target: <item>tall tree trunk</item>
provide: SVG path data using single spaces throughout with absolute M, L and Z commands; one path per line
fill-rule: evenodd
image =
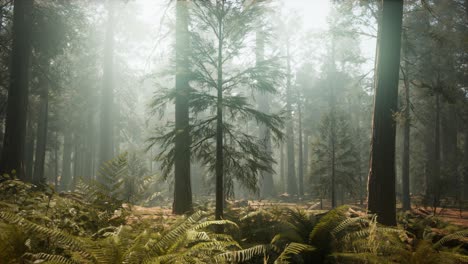
M 302 109 L 301 100 L 302 99 L 298 98 L 298 130 L 299 144 L 299 148 L 298 173 L 299 196 L 303 196 L 304 195 L 304 191 L 303 187 L 304 183 L 303 176 L 304 178 L 304 159 L 303 146 L 302 115 Z
M 434 155 L 435 159 L 433 165 L 432 193 L 431 198 L 432 196 L 432 205 L 434 210 L 438 207 L 440 200 L 440 193 L 441 189 L 440 182 L 440 163 L 441 158 L 440 147 L 440 110 L 441 112 L 440 105 L 440 94 L 437 92 L 435 96 L 436 106 L 435 120 L 434 135 Z
M 286 101 L 286 114 L 287 118 L 286 125 L 287 151 L 287 193 L 291 195 L 295 195 L 298 193 L 298 189 L 296 180 L 295 163 L 295 148 L 294 144 L 293 111 L 293 103 L 291 81 L 291 71 L 290 44 L 288 39 L 287 43 L 287 72 Z
M 30 42 L 31 14 L 33 0 L 15 0 L 14 4 L 13 29 L 13 38 L 10 73 L 10 82 L 7 105 L 6 116 L 6 125 L 3 145 L 0 165 L 3 173 L 11 173 L 14 169 L 20 179 L 25 179 L 24 156 L 24 150 L 26 129 L 29 85 L 29 73 L 31 46 Z
M 410 95 L 408 63 L 407 64 L 408 58 L 407 59 L 408 53 L 408 40 L 405 31 L 404 36 L 405 44 L 404 49 L 405 63 L 404 72 L 405 70 L 404 77 L 405 101 L 404 116 L 404 128 L 403 143 L 402 166 L 402 208 L 404 211 L 411 210 L 410 189 L 410 179 L 409 175 L 410 171 Z
M 64 132 L 64 144 L 63 148 L 62 165 L 62 174 L 60 184 L 61 188 L 59 188 L 63 191 L 69 190 L 70 189 L 71 177 L 71 163 L 72 145 L 72 141 L 73 141 L 71 132 L 70 131 L 66 129 Z
M 448 190 L 448 194 L 454 197 L 458 195 L 458 175 L 457 148 L 458 136 L 457 113 L 456 106 L 448 102 L 441 110 L 441 133 L 440 137 L 441 141 L 441 165 L 447 177 L 447 182 L 450 187 Z
M 35 140 L 35 136 L 33 122 L 32 118 L 30 117 L 27 123 L 27 132 L 25 150 L 25 177 L 26 181 L 32 181 L 33 177 L 34 154 Z
M 464 144 L 463 161 L 464 167 L 462 168 L 463 170 L 463 193 L 462 197 L 465 199 L 468 199 L 468 125 L 466 122 L 464 126 L 464 130 L 465 128 L 464 137 Z
M 218 46 L 217 89 L 217 113 L 216 142 L 216 160 L 215 164 L 216 182 L 216 194 L 215 217 L 216 220 L 220 220 L 223 219 L 224 190 L 223 189 L 224 185 L 223 181 L 224 173 L 224 167 L 223 138 L 224 136 L 223 127 L 223 61 L 223 19 L 220 15 L 217 17 L 219 26 L 218 29 Z M 217 3 L 217 9 L 224 9 L 224 4 L 218 0 Z
M 260 196 L 263 198 L 270 197 L 274 196 L 273 176 L 271 172 L 262 172 L 260 175 Z M 264 60 L 265 46 L 265 39 L 264 32 L 260 28 L 256 33 L 256 62 L 257 66 Z M 271 135 L 269 130 L 266 125 L 262 124 L 259 127 L 259 137 L 262 143 L 265 150 L 271 155 L 272 151 L 271 144 Z M 270 101 L 268 94 L 259 92 L 257 95 L 258 109 L 261 112 L 269 114 L 270 110 L 269 99 Z M 270 169 L 273 164 L 269 164 Z M 258 80 L 256 81 L 260 82 L 263 80 Z
M 280 144 L 280 176 L 281 190 L 283 193 L 286 192 L 286 188 L 285 169 L 284 144 L 282 141 Z
M 54 145 L 54 186 L 56 191 L 58 187 L 59 165 L 59 156 L 58 154 L 59 150 L 59 146 L 58 141 L 57 139 Z M 58 138 L 58 134 L 56 131 L 54 134 L 55 138 Z
M 46 81 L 44 76 L 39 76 L 39 80 L 40 98 L 39 106 L 40 108 L 38 116 L 37 127 L 37 140 L 35 157 L 34 170 L 33 183 L 37 185 L 45 184 L 46 180 L 44 176 L 44 170 L 46 151 L 47 140 L 48 120 L 48 100 L 49 94 L 48 84 Z M 48 64 L 48 59 L 43 62 Z
M 176 87 L 175 110 L 175 129 L 176 133 L 175 140 L 175 161 L 174 165 L 175 179 L 173 211 L 174 214 L 182 214 L 192 210 L 192 196 L 191 181 L 190 158 L 191 153 L 190 148 L 191 141 L 189 127 L 189 99 L 190 95 L 189 76 L 189 51 L 188 10 L 188 0 L 178 0 L 176 4 Z
M 103 84 L 101 96 L 101 108 L 100 131 L 100 148 L 99 163 L 101 164 L 106 161 L 111 160 L 114 156 L 114 122 L 113 118 L 114 104 L 114 47 L 115 5 L 114 1 L 108 1 L 108 17 L 104 49 L 103 78 Z
M 336 105 L 335 84 L 334 80 L 336 72 L 335 57 L 335 34 L 332 38 L 331 57 L 331 63 L 329 80 L 330 90 L 329 96 L 330 118 L 331 125 L 330 128 L 330 143 L 329 141 L 330 146 L 331 154 L 330 152 L 331 158 L 331 204 L 332 208 L 335 208 L 337 204 L 336 201 L 336 191 L 337 187 L 336 180 L 336 139 L 337 135 L 336 130 Z
M 400 57 L 403 0 L 384 0 L 382 10 L 382 19 L 379 34 L 380 38 L 378 50 L 376 77 L 376 83 L 373 120 L 370 167 L 368 183 L 368 211 L 377 214 L 377 221 L 386 225 L 396 225 L 396 205 L 395 182 L 395 145 L 396 125 L 392 115 L 397 111 L 398 89 Z
M 309 136 L 307 131 L 304 131 L 304 160 L 303 173 L 306 178 L 309 176 Z

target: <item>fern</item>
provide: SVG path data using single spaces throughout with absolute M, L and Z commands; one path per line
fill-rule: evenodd
M 233 263 L 237 263 L 247 261 L 257 256 L 261 256 L 261 255 L 265 256 L 271 250 L 272 246 L 267 244 L 268 245 L 257 245 L 246 249 L 235 251 L 231 251 L 220 254 L 215 257 L 216 261 L 222 262 L 225 261 Z
M 464 230 L 447 235 L 442 238 L 433 245 L 434 248 L 437 249 L 441 248 L 444 244 L 450 241 L 455 240 L 461 240 L 466 238 L 467 236 L 468 238 L 468 229 L 466 230 Z
M 78 264 L 80 263 L 58 255 L 54 255 L 43 253 L 38 253 L 34 254 L 30 253 L 25 253 L 22 257 L 31 260 L 29 261 L 34 261 L 34 263 L 44 263 L 65 264 Z
M 0 212 L 0 218 L 7 222 L 11 224 L 15 224 L 22 227 L 22 229 L 28 232 L 39 234 L 43 237 L 50 239 L 56 243 L 60 245 L 71 249 L 80 253 L 81 255 L 90 260 L 96 260 L 83 248 L 85 248 L 84 244 L 78 239 L 67 234 L 38 225 L 32 222 L 14 214 L 9 212 Z
M 315 250 L 315 248 L 307 244 L 295 243 L 294 242 L 287 245 L 287 246 L 280 255 L 275 262 L 275 264 L 286 263 L 290 263 L 289 260 L 291 259 L 291 255 L 298 255 L 303 252 L 306 251 L 311 251 Z

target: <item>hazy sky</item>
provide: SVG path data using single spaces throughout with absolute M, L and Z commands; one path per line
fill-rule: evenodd
M 328 28 L 327 23 L 327 18 L 331 5 L 330 0 L 278 0 L 278 2 L 286 8 L 285 12 L 291 14 L 297 14 L 298 17 L 301 17 L 302 25 L 302 29 L 306 31 L 312 29 L 315 31 L 325 30 Z M 139 13 L 137 16 L 149 25 L 154 25 L 148 32 L 152 32 L 153 38 L 157 37 L 159 25 L 164 14 L 166 11 L 172 12 L 167 7 L 168 0 L 137 0 L 129 2 L 130 3 L 136 5 Z M 361 49 L 363 56 L 370 60 L 363 67 L 363 71 L 367 71 L 373 67 L 373 59 L 375 52 L 375 39 L 361 38 Z
M 327 28 L 326 19 L 330 6 L 329 0 L 283 0 L 283 3 L 286 8 L 291 9 L 297 11 L 299 15 L 303 17 L 304 28 L 308 28 L 312 27 L 317 28 Z M 165 5 L 166 7 L 167 0 L 136 0 L 136 3 L 142 7 L 141 12 L 141 16 L 146 20 L 153 20 L 161 15 L 164 11 Z

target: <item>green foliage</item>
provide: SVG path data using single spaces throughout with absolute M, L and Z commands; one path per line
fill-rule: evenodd
M 321 197 L 324 197 L 331 194 L 331 182 L 332 168 L 330 167 L 333 157 L 335 166 L 335 188 L 341 187 L 343 192 L 348 191 L 351 195 L 356 196 L 356 192 L 359 188 L 356 176 L 358 172 L 356 171 L 357 153 L 353 141 L 352 132 L 349 121 L 349 116 L 342 112 L 337 111 L 333 114 L 327 114 L 323 115 L 316 135 L 311 148 L 313 155 L 312 161 L 313 165 L 311 166 L 312 170 L 310 180 Z M 331 145 L 333 140 L 335 148 L 333 154 Z
M 239 58 L 240 53 L 248 48 L 248 36 L 258 28 L 258 19 L 267 9 L 263 1 L 256 1 L 249 5 L 240 0 L 219 2 L 211 1 L 194 1 L 191 11 L 191 22 L 194 26 L 191 32 L 191 89 L 188 97 L 191 114 L 191 118 L 189 126 L 192 142 L 190 147 L 193 158 L 199 160 L 209 173 L 214 176 L 216 158 L 213 154 L 216 147 L 217 115 L 217 91 L 221 91 L 223 99 L 220 103 L 223 110 L 223 133 L 224 173 L 226 181 L 226 194 L 232 196 L 232 181 L 237 180 L 250 191 L 257 191 L 257 181 L 261 172 L 272 172 L 272 165 L 275 161 L 255 132 L 246 130 L 244 125 L 251 122 L 265 127 L 270 130 L 275 138 L 281 139 L 283 122 L 280 114 L 270 114 L 258 111 L 250 97 L 253 92 L 266 93 L 275 93 L 283 77 L 282 68 L 277 57 L 272 58 L 256 63 L 252 61 L 240 64 L 232 62 Z M 158 145 L 160 151 L 155 160 L 161 161 L 162 176 L 166 177 L 171 173 L 174 162 L 174 142 L 176 133 L 173 123 L 169 123 L 164 129 L 156 131 L 156 135 L 149 139 L 151 146 Z M 151 105 L 155 113 L 162 110 L 167 103 L 174 100 L 176 93 L 175 89 L 160 89 Z M 213 76 L 222 77 L 218 81 Z M 220 55 L 221 65 L 217 60 Z

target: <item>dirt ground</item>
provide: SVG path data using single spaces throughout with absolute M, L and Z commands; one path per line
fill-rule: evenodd
M 231 206 L 238 207 L 248 207 L 253 210 L 261 208 L 276 207 L 295 207 L 318 212 L 324 212 L 330 209 L 330 203 L 324 200 L 322 204 L 316 201 L 312 202 L 299 201 L 295 202 L 291 201 L 284 202 L 274 201 L 261 201 L 243 200 L 241 201 L 233 201 Z M 176 217 L 172 214 L 172 210 L 167 207 L 153 207 L 131 206 L 132 216 L 129 217 L 129 221 L 134 221 L 138 219 L 172 220 Z M 459 211 L 458 209 L 448 208 L 441 209 L 438 209 L 436 215 L 443 220 L 456 225 L 468 228 L 468 210 Z M 433 213 L 430 208 L 416 207 L 412 208 L 413 213 L 427 216 Z M 356 208 L 361 206 L 359 204 L 355 204 Z M 365 204 L 361 208 L 365 209 Z

